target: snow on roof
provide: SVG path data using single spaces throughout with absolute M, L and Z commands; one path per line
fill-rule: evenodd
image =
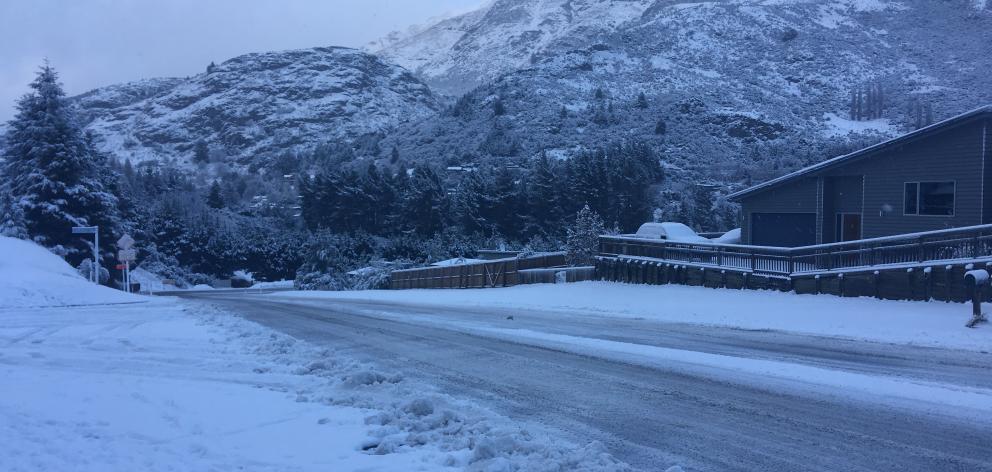
M 982 115 L 992 115 L 992 105 L 986 105 L 970 111 L 894 138 L 862 149 L 851 153 L 833 158 L 768 181 L 758 185 L 730 194 L 727 198 L 733 201 L 738 201 L 745 196 L 762 191 L 774 186 L 797 178 L 871 153 L 938 130 Z
M 450 259 L 439 261 L 430 264 L 431 266 L 440 267 L 444 267 L 477 263 L 482 262 L 488 262 L 485 260 L 479 259 L 457 258 Z

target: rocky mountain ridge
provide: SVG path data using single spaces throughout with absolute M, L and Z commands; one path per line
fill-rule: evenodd
M 385 132 L 403 121 L 419 119 L 434 114 L 439 108 L 438 100 L 428 87 L 404 69 L 357 50 L 345 48 L 314 48 L 301 50 L 248 54 L 209 67 L 206 72 L 186 79 L 156 79 L 103 88 L 75 97 L 88 130 L 101 150 L 134 161 L 163 160 L 190 161 L 196 142 L 203 141 L 214 155 L 225 161 L 244 163 L 286 152 L 307 150 L 320 143 L 352 140 L 360 136 Z
M 484 18 L 502 10 L 499 24 L 464 28 L 464 34 L 423 63 L 410 62 L 411 50 L 398 43 L 382 53 L 417 70 L 429 84 L 462 73 L 475 74 L 489 52 L 480 47 L 477 57 L 456 60 L 471 52 L 463 44 L 508 44 L 509 50 L 531 53 L 530 64 L 485 80 L 439 117 L 402 126 L 386 140 L 415 159 L 440 158 L 450 163 L 489 157 L 527 159 L 543 151 L 564 158 L 614 140 L 644 140 L 661 151 L 674 175 L 687 170 L 682 179 L 746 182 L 767 177 L 857 146 L 914 129 L 921 119 L 941 119 L 992 102 L 992 57 L 985 46 L 992 43 L 992 8 L 972 0 L 942 2 L 862 0 L 806 1 L 802 0 L 681 2 L 677 1 L 632 2 L 591 1 L 534 1 L 526 2 L 497 1 L 485 10 Z M 589 12 L 623 3 L 621 10 L 638 14 L 611 14 L 612 27 L 585 28 L 580 17 L 560 38 L 545 32 L 546 18 L 567 18 L 568 5 L 581 4 Z M 455 73 L 431 65 L 468 64 Z M 540 38 L 521 48 L 515 38 Z M 409 41 L 436 33 L 428 29 Z M 539 7 L 556 7 L 557 16 Z M 869 99 L 879 110 L 869 113 Z

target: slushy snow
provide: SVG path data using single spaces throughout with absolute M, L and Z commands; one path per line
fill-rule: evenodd
M 628 467 L 612 458 L 601 444 L 576 445 L 557 438 L 557 432 L 510 420 L 478 405 L 440 393 L 434 387 L 269 330 L 208 305 L 174 299 L 128 295 L 89 283 L 59 258 L 30 243 L 3 238 L 0 245 L 35 264 L 26 277 L 20 265 L 0 265 L 0 393 L 0 470 L 7 472 L 52 470 L 99 471 L 247 470 L 258 471 L 409 471 L 413 470 L 544 471 L 628 471 Z
M 963 304 L 910 301 L 886 301 L 869 298 L 848 298 L 820 295 L 799 295 L 774 291 L 735 290 L 676 285 L 655 286 L 623 284 L 597 281 L 551 285 L 528 285 L 505 288 L 456 290 L 436 289 L 389 291 L 329 292 L 288 292 L 271 295 L 282 297 L 362 300 L 451 306 L 517 308 L 624 318 L 642 318 L 646 320 L 750 329 L 773 330 L 868 341 L 984 351 L 992 351 L 992 329 L 964 329 L 964 324 L 970 319 L 971 307 Z

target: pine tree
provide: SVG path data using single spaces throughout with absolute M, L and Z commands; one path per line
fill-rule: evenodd
M 207 199 L 207 203 L 211 208 L 218 209 L 223 208 L 225 204 L 220 185 L 216 179 L 211 185 Z
M 494 115 L 497 116 L 501 116 L 506 113 L 506 109 L 501 98 L 496 98 L 493 103 Z
M 491 190 L 482 172 L 478 171 L 468 173 L 459 183 L 455 193 L 454 210 L 455 221 L 462 229 L 465 234 L 484 234 L 490 230 L 492 226 L 491 222 L 486 218 L 487 209 L 490 205 Z
M 667 131 L 667 126 L 665 121 L 663 118 L 659 118 L 656 124 L 654 132 L 657 135 L 665 135 Z
M 714 229 L 715 224 L 713 212 L 714 202 L 713 193 L 713 189 L 710 185 L 704 184 L 697 184 L 692 191 L 692 204 L 693 216 L 691 225 L 698 231 L 710 231 Z
M 0 191 L 0 236 L 11 237 L 21 239 L 30 239 L 25 226 L 24 215 L 21 207 L 15 204 L 14 200 L 10 193 L 5 191 Z
M 379 170 L 375 163 L 370 163 L 362 180 L 363 193 L 367 200 L 365 204 L 365 214 L 362 218 L 363 222 L 362 229 L 372 234 L 382 234 L 385 229 L 387 215 L 389 215 L 392 207 L 395 203 L 395 195 L 391 183 Z
M 412 232 L 421 236 L 431 236 L 438 233 L 443 229 L 447 203 L 443 185 L 439 176 L 436 171 L 425 165 L 416 168 L 411 176 L 408 189 L 404 196 L 403 215 L 408 227 Z
M 194 148 L 194 162 L 201 163 L 208 163 L 210 158 L 209 153 L 209 149 L 207 144 L 204 140 L 200 139 L 195 143 Z
M 648 102 L 646 97 L 644 93 L 642 91 L 638 96 L 636 105 L 638 108 L 645 109 L 649 107 Z
M 562 213 L 559 188 L 559 182 L 552 163 L 544 152 L 534 162 L 531 172 L 528 199 L 530 214 L 530 224 L 536 229 L 530 232 L 543 231 L 548 231 L 558 226 Z
M 574 211 L 580 205 L 586 205 L 598 214 L 605 212 L 607 208 L 607 196 L 610 190 L 607 186 L 608 180 L 605 167 L 605 152 L 600 149 L 582 153 L 570 160 L 569 176 L 571 187 L 571 194 L 577 205 L 570 210 Z
M 493 179 L 492 192 L 490 196 L 491 204 L 486 210 L 487 219 L 493 223 L 500 234 L 505 237 L 515 237 L 519 235 L 520 216 L 518 210 L 520 199 L 517 182 L 513 173 L 505 165 L 497 169 Z
M 395 146 L 393 146 L 390 156 L 390 163 L 395 164 L 397 164 L 400 159 L 400 154 L 398 148 Z
M 107 166 L 104 158 L 92 149 L 66 100 L 55 70 L 46 62 L 30 85 L 32 91 L 17 101 L 17 115 L 9 123 L 2 173 L 4 177 L 2 192 L 7 193 L 13 201 L 12 215 L 23 215 L 23 226 L 30 237 L 36 242 L 73 258 L 71 262 L 78 263 L 82 258 L 75 255 L 91 250 L 85 241 L 70 232 L 73 226 L 98 225 L 104 238 L 112 237 L 120 223 L 117 209 L 118 199 L 105 187 L 105 183 L 113 180 L 116 174 Z
M 599 252 L 599 236 L 606 232 L 604 224 L 601 217 L 586 205 L 577 213 L 574 225 L 567 230 L 566 245 L 566 257 L 569 265 L 576 266 L 589 265 L 593 263 L 595 257 Z

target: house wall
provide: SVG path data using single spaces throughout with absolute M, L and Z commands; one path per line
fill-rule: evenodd
M 938 134 L 923 137 L 913 142 L 830 169 L 827 175 L 864 175 L 863 237 L 868 238 L 981 224 L 983 220 L 984 199 L 983 192 L 984 173 L 982 143 L 985 126 L 984 121 L 977 121 L 946 130 Z M 904 183 L 914 181 L 956 181 L 954 216 L 903 215 Z
M 836 213 L 862 213 L 864 179 L 862 175 L 854 175 L 852 176 L 833 176 L 824 178 L 824 205 L 822 213 L 822 243 L 836 242 Z
M 984 167 L 983 198 L 984 202 L 983 211 L 983 224 L 987 224 L 992 223 L 992 119 L 986 119 L 984 122 L 984 138 L 982 144 L 984 152 Z
M 751 236 L 750 226 L 752 213 L 817 213 L 817 178 L 809 178 L 799 180 L 762 192 L 742 201 L 742 244 L 750 244 Z
M 837 212 L 862 213 L 862 238 L 868 238 L 981 224 L 992 222 L 992 127 L 987 118 L 966 123 L 904 143 L 898 147 L 860 157 L 854 160 L 746 197 L 741 200 L 743 217 L 742 236 L 744 244 L 750 243 L 750 215 L 754 213 L 817 213 L 820 219 L 817 223 L 818 238 L 825 242 L 834 241 L 834 219 Z M 904 183 L 917 181 L 955 181 L 955 211 L 953 216 L 904 215 Z

